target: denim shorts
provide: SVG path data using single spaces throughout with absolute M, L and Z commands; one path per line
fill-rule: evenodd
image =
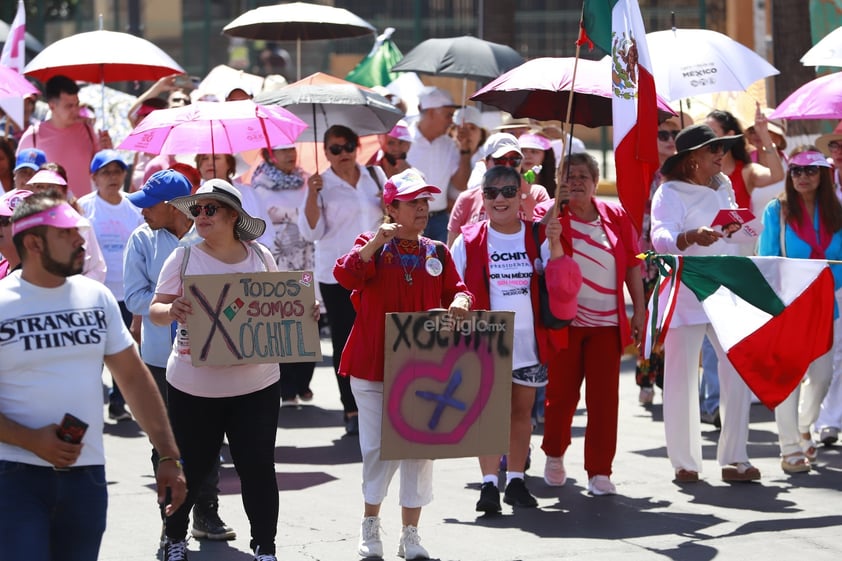
M 547 366 L 540 364 L 530 366 L 517 369 L 512 372 L 513 383 L 531 387 L 542 387 L 547 385 L 548 381 L 548 375 Z

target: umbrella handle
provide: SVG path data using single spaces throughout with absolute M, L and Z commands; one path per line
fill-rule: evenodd
M 316 168 L 316 174 L 320 173 L 319 172 L 318 154 L 317 143 L 317 132 L 316 109 L 316 104 L 314 103 L 312 104 L 313 120 L 313 136 L 314 156 L 314 160 Z

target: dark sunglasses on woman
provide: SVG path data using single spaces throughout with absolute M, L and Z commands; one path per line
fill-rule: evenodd
M 819 172 L 819 166 L 810 165 L 808 166 L 790 166 L 789 172 L 792 177 L 799 177 L 803 174 L 806 174 L 808 176 L 816 176 Z
M 676 138 L 680 131 L 676 130 L 658 130 L 657 133 L 658 140 L 665 142 L 671 139 L 672 137 L 673 141 Z
M 514 198 L 517 194 L 519 190 L 519 186 L 515 185 L 506 185 L 501 187 L 487 186 L 482 188 L 484 197 L 489 200 L 495 200 L 501 192 L 504 198 Z
M 204 209 L 206 217 L 213 217 L 216 213 L 221 207 L 216 205 L 209 204 L 207 205 L 194 205 L 190 206 L 188 210 L 193 217 L 199 217 Z
M 348 153 L 353 153 L 356 149 L 358 145 L 354 142 L 350 141 L 343 144 L 333 144 L 328 146 L 328 150 L 329 150 L 331 154 L 338 156 L 344 151 Z
M 499 165 L 503 166 L 516 167 L 520 165 L 522 161 L 522 157 L 517 156 L 513 157 L 506 157 L 492 158 L 493 165 Z

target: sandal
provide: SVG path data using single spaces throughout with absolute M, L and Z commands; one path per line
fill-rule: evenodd
M 677 483 L 693 483 L 699 481 L 699 476 L 698 472 L 691 470 L 687 470 L 682 468 L 675 472 L 675 477 L 673 481 Z
M 781 459 L 781 467 L 784 472 L 789 474 L 800 473 L 804 473 L 810 471 L 811 467 L 811 464 L 807 456 L 802 452 L 795 452 L 785 455 L 783 455 Z
M 811 463 L 815 463 L 817 461 L 818 451 L 816 444 L 811 438 L 806 439 L 802 438 L 799 443 L 802 451 L 804 455 Z
M 755 481 L 761 479 L 761 475 L 758 469 L 748 462 L 739 462 L 723 466 L 721 472 L 723 481 L 730 482 L 742 482 Z

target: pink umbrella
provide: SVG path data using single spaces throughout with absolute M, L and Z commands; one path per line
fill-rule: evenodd
M 530 60 L 500 76 L 471 96 L 472 100 L 483 102 L 508 112 L 515 117 L 526 117 L 542 120 L 566 120 L 575 59 L 571 57 L 559 58 L 544 57 Z M 610 57 L 597 61 L 579 59 L 574 86 L 574 102 L 570 122 L 591 127 L 612 125 L 612 74 Z M 658 97 L 659 112 L 665 117 L 675 114 L 666 101 Z
M 769 116 L 770 119 L 842 119 L 842 74 L 834 73 L 817 78 L 803 85 L 783 100 Z
M 26 125 L 22 123 L 24 114 L 23 105 L 23 99 L 27 96 L 33 94 L 39 94 L 39 90 L 29 82 L 20 74 L 15 70 L 0 64 L 0 106 L 20 128 Z
M 117 148 L 155 154 L 188 154 L 201 153 L 208 154 L 221 153 L 232 154 L 247 150 L 293 144 L 297 138 L 307 126 L 302 120 L 281 107 L 269 107 L 256 104 L 250 100 L 222 102 L 197 102 L 186 106 L 155 111 L 146 116 L 143 120 Z

